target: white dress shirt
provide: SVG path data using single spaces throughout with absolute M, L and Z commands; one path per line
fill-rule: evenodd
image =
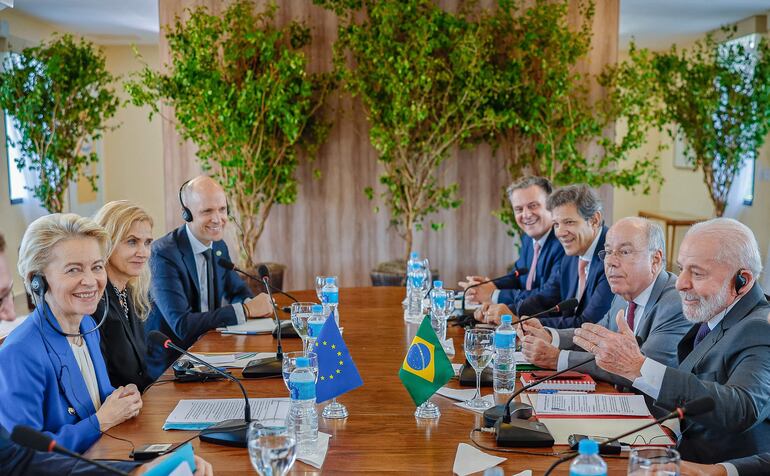
M 652 283 L 646 288 L 635 298 L 632 301 L 636 303 L 636 307 L 634 315 L 634 335 L 638 334 L 641 324 L 645 318 L 644 312 L 650 298 L 653 287 L 657 276 Z M 569 365 L 569 355 L 571 351 L 567 350 L 561 350 L 558 357 L 557 370 L 561 370 L 566 369 Z M 558 332 L 554 329 L 550 328 L 546 328 L 550 333 L 552 337 L 552 345 L 558 348 L 560 341 Z M 627 301 L 625 312 L 627 317 L 629 303 Z M 609 316 L 610 319 L 615 319 L 615 316 Z
M 212 244 L 205 245 L 196 238 L 190 229 L 189 225 L 184 225 L 194 256 L 200 293 L 200 306 L 201 312 L 208 312 L 210 309 L 209 305 L 208 286 L 208 278 L 207 261 L 203 253 L 207 250 L 212 249 Z M 239 304 L 232 304 L 239 325 L 246 322 L 246 318 L 244 306 Z
M 534 241 L 533 245 L 535 243 L 539 244 L 540 251 L 542 254 L 543 247 L 550 234 L 552 233 L 552 229 L 550 229 L 539 239 Z M 500 295 L 500 289 L 495 289 L 492 294 L 491 299 L 491 303 L 498 303 L 499 293 Z M 536 272 L 533 268 L 528 272 Z
M 85 340 L 83 339 L 82 345 L 77 345 L 69 341 L 69 343 L 85 383 L 89 395 L 94 406 L 95 410 L 99 410 L 101 405 L 98 383 L 93 363 Z
M 594 254 L 600 238 L 602 230 L 601 231 L 601 227 L 592 243 L 588 249 L 584 254 L 579 257 L 579 260 L 586 261 L 587 265 L 585 269 L 586 281 L 586 287 L 587 285 L 587 278 L 590 273 L 590 269 Z M 580 291 L 579 286 L 574 297 L 578 298 L 577 292 L 581 292 Z

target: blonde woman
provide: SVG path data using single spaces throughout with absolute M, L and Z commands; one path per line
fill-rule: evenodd
M 110 250 L 110 240 L 103 228 L 90 219 L 71 214 L 52 214 L 35 220 L 27 229 L 22 240 L 19 256 L 18 269 L 28 292 L 34 295 L 37 307 L 27 320 L 6 338 L 0 350 L 0 425 L 9 430 L 20 424 L 27 425 L 49 434 L 61 445 L 77 452 L 84 452 L 98 439 L 101 433 L 137 415 L 142 407 L 141 395 L 134 384 L 115 389 L 110 383 L 99 345 L 100 337 L 93 316 L 107 283 L 106 260 Z
M 116 387 L 133 383 L 142 391 L 153 381 L 147 372 L 145 336 L 143 324 L 150 309 L 149 292 L 150 273 L 148 263 L 151 249 L 153 220 L 143 209 L 127 200 L 107 202 L 95 215 L 94 220 L 106 230 L 113 244 L 106 266 L 108 280 L 105 291 L 109 298 L 109 307 L 104 325 L 100 328 L 101 338 L 101 349 L 112 385 Z M 105 305 L 102 300 L 95 315 L 101 316 Z

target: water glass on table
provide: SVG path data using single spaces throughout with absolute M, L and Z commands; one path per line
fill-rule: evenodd
M 632 450 L 629 458 L 628 475 L 633 476 L 675 476 L 680 474 L 680 455 L 675 449 L 669 448 L 641 448 Z
M 296 457 L 296 439 L 292 430 L 287 426 L 285 419 L 267 419 L 250 423 L 248 430 L 248 451 L 252 465 L 258 474 L 262 476 L 281 476 L 286 474 L 294 464 Z
M 316 303 L 304 302 L 296 302 L 291 304 L 290 310 L 291 312 L 291 321 L 295 330 L 302 340 L 303 344 L 303 349 L 308 350 L 308 320 L 312 314 L 312 307 Z
M 473 328 L 465 331 L 464 348 L 467 360 L 474 369 L 476 373 L 476 393 L 473 399 L 466 401 L 465 404 L 474 409 L 484 409 L 493 405 L 482 398 L 480 388 L 481 373 L 490 363 L 494 354 L 494 330 L 490 329 Z

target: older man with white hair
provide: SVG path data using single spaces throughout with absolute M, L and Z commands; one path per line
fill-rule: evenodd
M 717 405 L 712 412 L 683 420 L 678 448 L 683 458 L 698 463 L 714 463 L 770 451 L 770 328 L 767 323 L 768 305 L 761 288 L 756 281 L 762 269 L 761 260 L 756 239 L 749 228 L 733 219 L 717 218 L 692 226 L 681 244 L 677 260 L 680 272 L 676 285 L 682 299 L 684 316 L 694 325 L 678 345 L 679 368 L 669 367 L 642 355 L 634 335 L 627 331 L 614 333 L 603 327 L 587 324 L 575 331 L 575 343 L 596 355 L 596 363 L 605 370 L 630 380 L 636 388 L 653 398 L 656 406 L 668 410 L 700 397 L 711 397 Z
M 682 314 L 682 304 L 675 287 L 677 276 L 664 270 L 665 242 L 661 226 L 642 217 L 626 217 L 617 222 L 608 230 L 603 250 L 599 252 L 610 287 L 615 296 L 609 311 L 597 324 L 615 332 L 619 330 L 632 332 L 640 342 L 642 354 L 666 365 L 677 366 L 676 346 L 691 326 Z M 575 329 L 545 329 L 536 318 L 522 324 L 526 335 L 523 341 L 524 353 L 529 362 L 544 368 L 553 368 L 560 370 L 586 360 L 590 354 L 575 346 L 573 341 Z M 592 361 L 578 369 L 600 379 L 625 387 L 631 386 L 631 382 L 599 368 Z M 620 310 L 625 310 L 624 319 L 616 319 Z

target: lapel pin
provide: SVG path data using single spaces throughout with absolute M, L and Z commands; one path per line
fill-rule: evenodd
M 215 253 L 216 256 L 219 257 L 222 255 L 222 251 L 221 250 L 217 250 Z
M 75 416 L 76 414 L 76 412 L 74 408 L 69 406 L 67 410 L 70 415 Z

